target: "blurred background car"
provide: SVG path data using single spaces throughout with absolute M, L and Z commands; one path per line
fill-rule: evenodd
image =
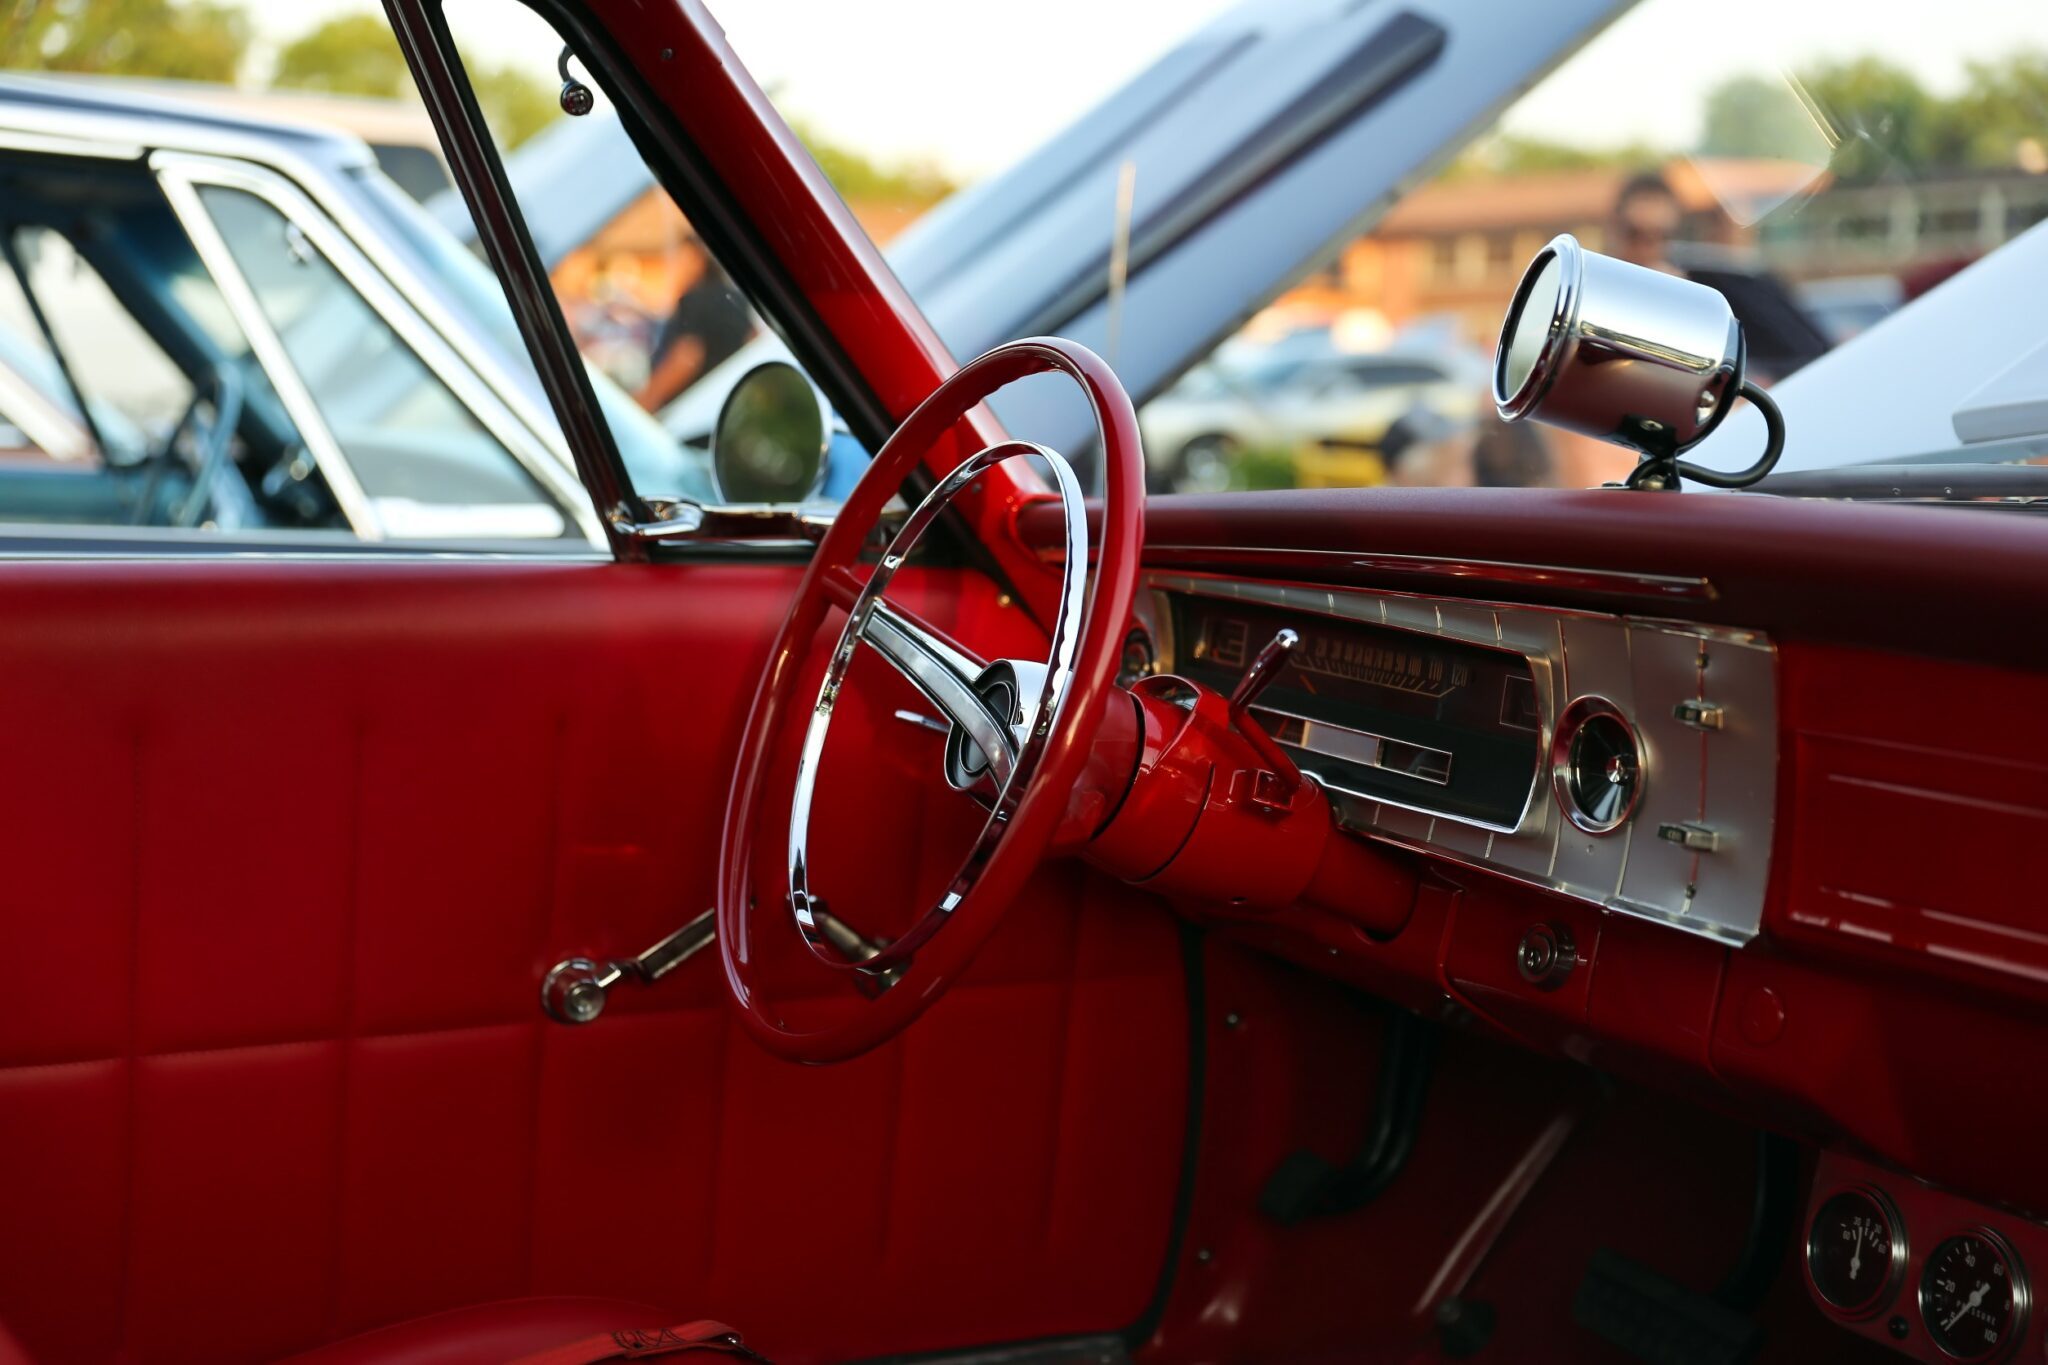
M 1146 406 L 1141 417 L 1150 476 L 1156 492 L 1218 491 L 1252 479 L 1241 469 L 1249 455 L 1275 466 L 1260 481 L 1312 487 L 1369 485 L 1386 481 L 1387 464 L 1382 447 L 1390 427 L 1419 410 L 1451 423 L 1471 420 L 1478 408 L 1478 390 L 1450 355 L 1394 352 L 1267 358 L 1243 368 L 1220 361 L 1198 367 Z

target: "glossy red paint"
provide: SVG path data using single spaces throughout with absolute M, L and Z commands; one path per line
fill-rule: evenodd
M 1084 852 L 1089 861 L 1114 875 L 1212 915 L 1236 916 L 1283 910 L 1305 901 L 1339 912 L 1363 929 L 1385 937 L 1400 930 L 1415 894 L 1413 865 L 1397 856 L 1334 836 L 1329 804 L 1318 786 L 1296 780 L 1282 802 L 1265 784 L 1276 764 L 1297 778 L 1293 765 L 1245 714 L 1232 708 L 1222 696 L 1175 677 L 1141 679 L 1134 691 L 1146 731 L 1135 774 L 1116 816 Z
M 719 953 L 740 1021 L 759 1044 L 791 1061 L 844 1061 L 893 1038 L 943 995 L 984 945 L 1058 833 L 1070 797 L 1090 765 L 1100 719 L 1110 702 L 1132 602 L 1143 535 L 1143 466 L 1135 410 L 1107 365 L 1082 346 L 1042 337 L 1005 345 L 958 370 L 917 408 L 882 448 L 821 541 L 770 654 L 741 738 L 739 766 L 726 807 L 717 896 Z M 786 911 L 787 879 L 761 886 L 757 837 L 778 827 L 768 807 L 769 763 L 786 750 L 793 721 L 809 716 L 801 669 L 833 599 L 824 581 L 851 571 L 886 503 L 936 439 L 971 409 L 1012 381 L 1039 373 L 1058 373 L 1075 381 L 1094 411 L 1110 492 L 1098 560 L 1083 610 L 1071 681 L 1037 769 L 977 878 L 896 985 L 871 1002 L 820 1026 L 792 1025 L 761 992 L 756 963 L 764 936 L 794 932 Z
M 1544 603 L 1762 629 L 1777 639 L 1842 644 L 2039 670 L 2048 667 L 2048 634 L 2022 624 L 2048 618 L 2048 543 L 2034 519 L 1999 512 L 1689 493 L 1662 495 L 1609 490 L 1377 488 L 1153 498 L 1148 506 L 1148 550 L 1164 566 L 1232 571 L 1263 579 L 1384 587 L 1492 601 Z M 1051 544 L 1047 514 L 1033 507 L 1019 516 L 1020 531 L 1033 545 Z M 1446 572 L 1444 565 L 1495 566 L 1499 573 Z M 1413 558 L 1407 569 L 1389 567 L 1393 555 Z
M 594 1294 L 649 1303 L 670 1322 L 715 1312 L 779 1360 L 834 1359 L 1123 1328 L 1148 1304 L 1167 1247 L 1185 1122 L 1188 1023 L 1177 929 L 1157 905 L 1058 867 L 1039 875 L 929 1026 L 847 1068 L 791 1068 L 733 1028 L 714 964 L 693 961 L 651 990 L 621 991 L 597 1025 L 568 1030 L 540 1016 L 539 975 L 565 955 L 636 953 L 706 905 L 739 717 L 797 573 L 765 565 L 623 566 L 351 560 L 0 564 L 8 667 L 0 673 L 0 769 L 0 954 L 17 965 L 0 1025 L 0 1168 L 16 1173 L 0 1216 L 0 1318 L 39 1362 L 264 1360 L 417 1315 L 515 1296 Z M 840 736 L 869 793 L 822 856 L 834 876 L 908 877 L 948 818 L 884 710 L 874 726 Z M 907 574 L 904 601 L 960 637 L 1001 644 L 1032 630 L 977 574 Z

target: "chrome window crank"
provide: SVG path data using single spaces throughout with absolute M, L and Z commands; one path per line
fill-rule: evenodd
M 715 912 L 707 910 L 667 937 L 635 957 L 611 959 L 602 963 L 583 957 L 570 958 L 551 968 L 542 981 L 542 1005 L 547 1014 L 558 1022 L 570 1025 L 590 1024 L 604 1011 L 609 989 L 628 977 L 649 986 L 710 944 L 715 936 Z
M 716 934 L 715 911 L 707 910 L 639 955 L 600 962 L 586 957 L 572 957 L 557 964 L 544 976 L 541 991 L 543 1009 L 554 1021 L 571 1026 L 592 1023 L 603 1013 L 610 989 L 626 979 L 650 986 L 712 943 Z M 870 942 L 814 900 L 813 913 L 822 931 L 848 957 L 859 961 L 874 956 L 884 945 Z M 859 977 L 856 983 L 864 994 L 874 996 L 894 985 L 901 972 L 901 968 Z

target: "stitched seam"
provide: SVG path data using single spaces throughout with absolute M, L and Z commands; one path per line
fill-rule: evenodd
M 135 1236 L 137 1188 L 136 1169 L 139 1159 L 139 1118 L 141 928 L 143 896 L 143 859 L 146 811 L 144 795 L 147 720 L 136 718 L 130 759 L 131 831 L 129 842 L 131 887 L 129 908 L 126 1043 L 123 1114 L 121 1251 L 116 1290 L 117 1353 L 129 1355 L 134 1291 Z
M 351 719 L 350 799 L 347 806 L 349 822 L 343 912 L 345 918 L 341 989 L 340 1057 L 337 1072 L 337 1092 L 333 1207 L 329 1225 L 328 1278 L 322 1341 L 334 1340 L 340 1330 L 344 1269 L 345 1218 L 348 1207 L 350 1123 L 357 1021 L 357 995 L 361 948 L 361 904 L 365 789 L 364 776 L 368 743 L 367 720 L 359 713 Z
M 561 874 L 563 762 L 567 744 L 568 715 L 564 712 L 556 714 L 545 772 L 547 811 L 542 883 L 544 892 L 531 956 L 539 959 L 556 936 L 561 912 Z M 531 1036 L 526 1195 L 526 1241 L 527 1245 L 525 1293 L 536 1294 L 539 1278 L 539 1235 L 540 1145 L 548 1037 L 545 1020 L 537 1012 L 530 1022 Z

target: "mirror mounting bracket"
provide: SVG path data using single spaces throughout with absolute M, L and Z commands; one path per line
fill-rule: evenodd
M 764 504 L 708 505 L 685 499 L 645 499 L 641 516 L 622 504 L 613 510 L 608 522 L 619 536 L 644 542 L 732 542 L 768 540 L 818 542 L 832 523 L 831 515 L 796 507 Z

